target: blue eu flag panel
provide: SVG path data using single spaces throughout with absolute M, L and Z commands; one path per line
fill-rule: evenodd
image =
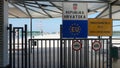
M 63 20 L 62 34 L 62 38 L 87 38 L 88 34 L 88 21 L 86 20 Z

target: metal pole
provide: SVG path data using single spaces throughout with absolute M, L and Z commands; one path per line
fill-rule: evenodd
M 110 68 L 112 68 L 112 59 L 111 54 L 112 42 L 112 36 L 109 36 L 110 42 L 109 41 L 110 45 Z M 110 2 L 109 4 L 109 18 L 113 19 L 112 18 L 112 6 Z
M 32 17 L 30 17 L 30 39 L 32 39 Z M 32 42 L 33 44 L 32 40 L 29 45 L 30 45 L 30 50 L 32 54 Z
M 12 68 L 12 59 L 13 61 L 12 56 L 12 24 L 10 24 L 9 27 L 9 52 L 10 50 L 9 59 L 10 68 Z
M 30 39 L 32 39 L 32 18 L 30 18 Z
M 62 59 L 63 61 L 62 56 L 62 25 L 60 25 L 60 68 L 62 68 Z
M 25 3 L 23 2 L 24 7 L 26 10 L 26 11 L 28 14 L 30 18 L 30 39 L 32 39 L 32 16 L 29 11 Z
M 27 68 L 27 25 L 25 25 L 25 68 Z
M 63 0 L 60 1 L 56 0 L 52 0 L 52 2 L 75 2 L 88 3 L 108 3 L 110 1 L 99 1 L 101 0 L 97 1 L 88 1 L 90 0 L 82 1 L 75 1 Z M 44 0 L 43 1 L 44 3 Z M 45 1 L 46 1 L 47 0 L 45 0 Z

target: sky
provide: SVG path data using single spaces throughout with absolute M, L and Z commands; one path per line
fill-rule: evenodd
M 43 30 L 45 32 L 49 32 L 50 33 L 55 32 L 59 32 L 60 30 L 60 24 L 62 24 L 62 18 L 61 17 L 59 18 L 53 18 L 39 19 L 34 19 L 32 20 L 33 24 L 31 25 L 33 25 L 33 29 L 31 30 L 35 31 L 39 31 Z M 9 24 L 13 24 L 14 27 L 24 27 L 25 24 L 29 25 L 28 26 L 28 30 L 30 30 L 30 19 L 26 18 L 21 19 L 23 18 L 9 18 Z M 120 21 L 113 21 L 113 31 L 120 31 L 120 23 L 119 24 Z M 92 18 L 96 17 L 96 15 L 100 14 L 98 13 L 90 15 L 89 14 L 88 18 Z M 119 26 L 115 26 L 115 25 L 119 25 Z
M 51 32 L 49 33 L 54 32 L 59 32 L 60 24 L 62 24 L 62 18 L 50 18 L 48 19 L 34 19 L 32 20 L 33 24 L 31 25 L 33 25 L 33 29 L 31 30 L 36 31 L 44 30 L 42 31 L 46 32 Z M 27 24 L 28 26 L 28 30 L 30 30 L 30 19 L 24 19 L 26 18 L 20 19 L 16 19 L 18 18 L 14 19 L 16 18 L 12 19 L 9 19 L 9 24 L 13 24 L 14 27 L 24 27 L 24 24 Z
M 42 31 L 46 32 L 51 32 L 49 33 L 54 32 L 59 32 L 60 31 L 59 27 L 60 29 L 60 24 L 62 24 L 62 18 L 61 17 L 59 18 L 55 18 L 41 19 L 34 19 L 32 20 L 33 24 L 31 25 L 33 25 L 33 29 L 31 30 L 36 31 L 44 30 Z M 24 24 L 27 24 L 28 26 L 28 30 L 30 30 L 30 19 L 25 18 L 21 19 L 23 18 L 9 18 L 9 24 L 13 24 L 14 27 L 24 27 Z M 98 14 L 95 14 L 88 17 L 93 18 Z

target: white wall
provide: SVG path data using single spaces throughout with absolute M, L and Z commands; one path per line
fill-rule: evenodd
M 7 31 L 8 23 L 8 2 L 4 0 L 4 25 L 3 23 L 4 27 L 4 31 L 3 35 L 4 33 L 3 38 L 4 41 L 3 42 L 3 50 L 4 48 L 3 55 L 3 66 L 9 65 L 8 64 L 8 29 Z
M 7 66 L 8 64 L 8 33 L 7 29 L 8 23 L 8 2 L 4 0 L 1 0 L 0 3 L 1 8 L 0 11 L 0 68 L 3 67 Z M 2 10 L 2 8 L 3 8 L 3 9 Z

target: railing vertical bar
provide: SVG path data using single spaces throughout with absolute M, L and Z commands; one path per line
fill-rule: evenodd
M 25 25 L 25 68 L 29 67 L 26 65 L 28 64 L 27 61 L 27 25 Z M 19 36 L 19 35 L 18 34 L 18 36 Z
M 72 41 L 70 40 L 68 40 L 68 68 L 71 68 L 71 46 L 72 46 L 70 42 Z
M 49 68 L 51 68 L 51 40 L 49 40 Z
M 82 68 L 85 68 L 85 64 L 84 66 L 85 61 L 84 50 L 85 48 L 83 46 L 81 54 L 82 59 L 81 57 L 82 64 Z M 81 41 L 84 46 L 84 40 L 81 40 Z
M 62 68 L 64 68 L 65 64 L 64 63 L 65 56 L 64 53 L 64 49 L 65 43 L 64 45 L 64 40 L 62 40 L 62 64 L 63 62 Z
M 79 58 L 79 53 L 78 55 L 79 51 L 76 51 L 76 68 L 79 68 L 79 60 L 78 62 Z
M 82 52 L 83 46 L 82 49 L 80 51 L 80 60 L 79 58 L 80 64 L 80 68 L 82 68 L 82 62 L 83 64 L 82 59 Z
M 89 65 L 89 58 L 90 60 L 89 53 L 89 49 L 90 43 L 89 45 L 89 40 L 87 40 L 87 52 L 88 56 L 87 59 L 88 57 L 87 64 L 88 68 L 90 68 Z
M 66 40 L 65 44 L 66 42 L 66 68 L 68 68 L 68 40 Z
M 84 54 L 83 52 L 84 56 L 84 68 L 86 68 L 86 40 L 84 40 Z
M 43 68 L 43 40 L 41 40 L 41 68 Z
M 90 59 L 90 43 L 89 45 L 90 40 L 88 40 L 88 68 L 90 68 L 90 61 L 89 63 Z
M 78 61 L 77 59 L 78 63 L 78 68 L 80 68 L 80 52 L 82 48 L 78 51 Z M 80 40 L 77 41 L 82 42 Z
M 15 28 L 13 28 L 13 68 L 15 68 L 16 65 L 15 60 L 16 62 L 15 57 L 16 59 L 15 54 L 15 41 L 16 43 L 15 38 L 15 33 L 16 35 L 15 30 Z
M 69 46 L 69 40 L 67 40 L 67 68 L 69 68 L 69 61 L 68 63 L 69 59 L 69 48 L 70 44 Z
M 91 47 L 91 68 L 95 68 L 93 66 L 93 54 L 92 45 Z M 92 41 L 94 40 L 91 40 L 91 45 L 93 42 Z
M 37 66 L 37 40 L 33 39 L 34 41 L 34 68 L 38 67 Z
M 67 50 L 66 45 L 67 47 L 66 40 L 64 40 L 64 67 L 67 68 L 67 62 L 66 64 L 67 59 L 66 56 L 67 58 L 67 53 L 65 52 L 67 52 L 66 48 Z
M 75 68 L 75 52 L 72 48 L 72 68 Z M 73 39 L 72 42 L 73 44 Z
M 99 51 L 99 63 L 98 61 L 99 68 L 101 67 L 101 55 L 100 54 L 101 50 L 100 52 L 101 48 Z M 100 39 L 99 41 L 101 41 Z M 103 41 L 103 40 L 102 39 L 102 41 Z M 102 47 L 102 44 L 101 45 Z
M 97 51 L 95 51 L 95 68 L 97 68 Z
M 37 40 L 32 39 L 32 43 L 33 51 L 33 68 L 35 68 L 35 47 L 34 49 L 35 45 L 34 42 Z
M 78 55 L 79 53 L 79 60 L 78 58 L 79 63 L 78 67 L 79 65 L 79 68 L 81 68 L 81 52 L 82 48 L 80 49 Z M 80 42 L 81 42 L 81 40 L 77 40 Z
M 23 63 L 24 65 L 23 60 L 24 62 L 23 57 L 23 50 L 24 52 L 23 45 L 23 27 L 22 30 L 22 43 L 21 41 L 22 45 L 22 68 L 24 68 Z
M 88 68 L 88 55 L 89 57 L 88 52 L 88 44 L 87 39 L 85 39 L 86 41 L 85 45 L 86 47 L 86 68 Z
M 79 60 L 78 62 L 79 58 L 79 51 L 80 50 L 76 51 L 76 68 L 79 68 Z
M 108 65 L 109 60 L 108 56 L 109 58 L 109 44 L 107 39 L 106 41 L 107 45 L 106 43 L 107 49 L 107 68 L 108 68 L 108 67 L 109 63 Z M 104 42 L 104 44 L 105 44 L 105 43 Z
M 55 40 L 53 40 L 53 68 L 55 68 L 55 58 L 56 60 L 55 53 Z
M 15 64 L 16 66 L 15 61 L 15 28 L 13 28 L 13 68 L 15 68 Z
M 60 68 L 62 68 L 62 64 L 63 66 L 62 62 L 63 63 L 62 55 L 63 57 L 62 52 L 62 25 L 60 25 Z
M 65 57 L 64 53 L 65 51 L 64 50 L 65 46 L 63 38 L 62 40 L 62 65 L 63 63 L 62 68 L 66 67 L 65 66 L 65 62 L 64 64 L 65 60 L 64 62 Z
M 83 40 L 84 49 L 82 54 L 84 57 L 83 56 L 84 60 L 84 63 L 83 61 L 84 67 L 85 68 L 86 68 L 85 61 L 86 63 L 85 59 L 86 61 L 85 54 L 86 56 L 85 51 L 85 40 Z
M 45 68 L 47 68 L 47 40 L 45 40 Z
M 59 68 L 59 49 L 60 45 L 59 44 L 59 40 L 57 40 L 57 68 Z
M 88 68 L 87 65 L 87 59 L 88 61 L 87 54 L 87 39 L 85 39 L 85 45 L 84 43 L 85 49 L 85 54 L 84 52 L 85 56 L 85 64 L 86 66 L 84 67 Z
M 36 43 L 37 47 L 37 68 L 39 68 L 39 42 L 38 44 L 39 40 L 38 39 Z
M 102 62 L 103 60 L 102 64 L 102 68 L 104 68 L 104 52 L 105 54 L 104 49 L 104 44 L 103 45 L 103 53 L 102 58 L 103 58 Z M 104 43 L 104 40 L 103 42 Z
M 12 24 L 10 24 L 9 27 L 9 60 L 10 68 L 12 68 Z
M 85 59 L 86 61 L 85 54 L 86 56 L 85 51 L 86 50 L 85 47 L 86 47 L 85 44 L 85 40 L 81 40 L 83 41 L 84 48 L 83 49 L 82 55 L 83 61 L 82 60 L 83 64 L 83 68 L 86 68 L 86 64 L 85 66 L 86 62 Z
M 31 68 L 31 40 L 29 38 L 29 68 Z
M 102 42 L 104 49 L 103 47 L 103 52 L 104 58 L 103 56 L 104 60 L 103 58 L 104 66 L 103 64 L 104 67 L 102 68 L 106 68 L 105 65 L 106 67 L 105 62 L 106 62 L 105 60 L 106 58 L 105 57 L 106 53 L 105 55 L 106 50 L 105 50 L 107 46 L 104 44 L 105 42 L 103 39 L 103 44 Z
M 19 63 L 20 65 L 19 60 L 19 29 L 16 31 L 18 31 L 17 42 L 17 47 L 18 45 L 17 52 L 18 52 L 17 55 L 18 55 L 17 60 L 18 61 L 17 64 L 18 65 L 17 68 L 19 68 Z

